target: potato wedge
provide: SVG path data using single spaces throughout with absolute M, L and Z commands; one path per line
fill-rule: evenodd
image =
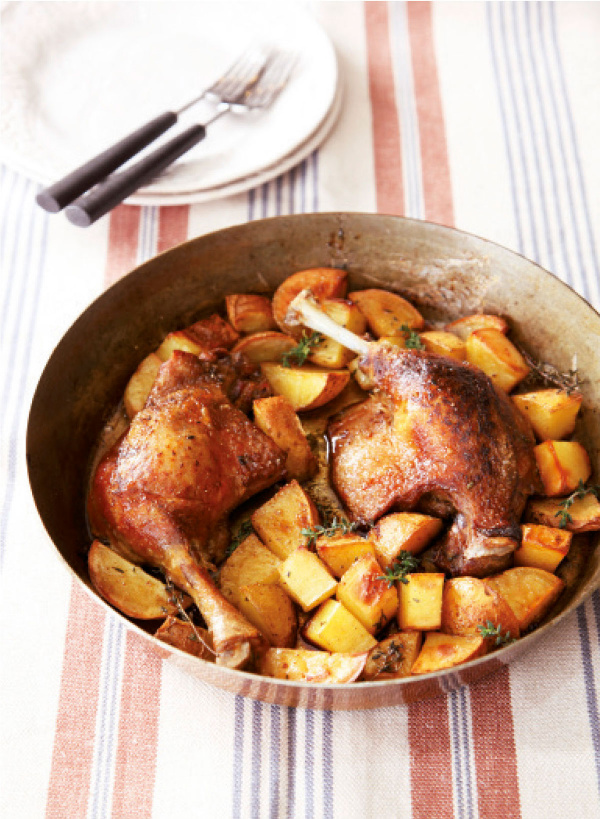
M 580 481 L 586 483 L 591 473 L 591 466 L 589 457 L 585 449 L 580 443 L 572 441 L 545 441 L 534 448 L 534 454 L 546 496 L 553 497 L 572 493 L 579 485 Z
M 293 349 L 296 345 L 295 339 L 290 336 L 280 332 L 274 331 L 264 331 L 266 332 L 255 333 L 244 337 L 237 342 L 233 347 L 232 352 L 243 353 L 252 363 L 259 364 L 266 361 L 279 363 L 285 353 Z
M 555 575 L 541 569 L 525 567 L 517 567 L 505 571 L 500 574 L 487 579 L 486 583 L 501 595 L 506 601 L 514 612 L 522 632 L 543 618 L 553 604 L 557 600 L 565 585 L 563 581 Z
M 341 578 L 336 589 L 336 596 L 345 606 L 363 625 L 370 633 L 375 634 L 381 630 L 392 618 L 396 614 L 398 607 L 398 594 L 394 585 L 390 585 L 383 577 L 383 570 L 373 555 L 366 555 L 357 559 L 348 569 Z
M 520 635 L 520 628 L 516 617 L 509 605 L 501 595 L 483 580 L 471 577 L 456 577 L 446 581 L 443 588 L 441 632 L 458 635 L 481 635 L 480 627 L 486 627 L 489 623 L 495 628 L 499 628 L 498 637 L 502 640 L 517 639 Z M 494 648 L 496 637 L 487 637 L 488 648 Z
M 273 396 L 253 401 L 254 423 L 267 435 L 287 454 L 286 469 L 288 478 L 303 482 L 314 476 L 318 468 L 317 459 L 313 453 L 301 423 L 292 405 L 285 396 Z
M 512 396 L 512 400 L 520 411 L 528 418 L 537 437 L 540 441 L 551 440 L 559 440 L 569 437 L 574 431 L 577 417 L 582 403 L 582 395 L 578 393 L 568 393 L 558 389 L 547 389 L 538 391 L 520 394 Z
M 251 517 L 253 527 L 264 544 L 280 558 L 284 560 L 296 549 L 306 544 L 307 540 L 306 536 L 302 534 L 302 530 L 314 528 L 319 522 L 318 512 L 313 502 L 297 481 L 293 480 L 284 486 L 270 499 L 258 508 Z
M 415 631 L 410 632 L 399 632 L 379 642 L 377 646 L 369 652 L 361 678 L 365 681 L 395 679 L 410 676 L 413 665 L 420 651 L 422 643 L 422 633 Z
M 243 540 L 222 565 L 220 571 L 220 587 L 223 594 L 230 602 L 237 606 L 239 601 L 241 587 L 258 583 L 265 584 L 277 584 L 279 580 L 279 566 L 282 560 L 262 543 L 256 535 L 252 534 Z
M 131 419 L 143 408 L 153 385 L 161 365 L 163 361 L 154 353 L 152 353 L 145 358 L 141 362 L 127 384 L 124 394 L 124 404 L 127 415 Z
M 496 386 L 506 392 L 510 392 L 522 379 L 526 377 L 530 369 L 522 355 L 512 343 L 500 330 L 489 328 L 474 331 L 466 338 L 467 361 L 476 366 L 488 375 Z
M 212 642 L 209 632 L 205 629 L 180 620 L 170 615 L 155 633 L 155 637 L 165 643 L 209 662 L 214 662 L 216 654 L 212 649 Z
M 378 338 L 385 336 L 398 336 L 403 334 L 402 328 L 421 329 L 424 325 L 424 318 L 412 304 L 397 294 L 382 289 L 368 289 L 350 293 L 349 297 L 360 309 L 365 316 L 369 327 L 373 334 Z
M 398 583 L 399 606 L 398 611 L 398 623 L 401 630 L 439 630 L 441 626 L 442 600 L 444 577 L 444 573 L 414 573 L 406 576 L 406 583 Z
M 299 326 L 287 326 L 285 319 L 291 302 L 303 289 L 309 289 L 318 302 L 330 298 L 345 298 L 347 283 L 347 273 L 343 270 L 335 268 L 314 268 L 296 272 L 285 279 L 275 292 L 272 301 L 272 308 L 275 321 L 282 331 L 301 339 L 303 327 Z
M 338 396 L 349 382 L 350 374 L 347 370 L 326 370 L 317 368 L 313 366 L 293 367 L 286 367 L 280 364 L 269 362 L 262 362 L 261 367 L 263 372 L 275 394 L 285 396 L 295 411 L 303 411 L 310 410 L 323 406 Z
M 365 333 L 367 325 L 364 315 L 356 305 L 349 301 L 341 299 L 323 299 L 320 305 L 322 310 L 338 324 L 359 336 Z M 342 369 L 354 358 L 355 353 L 332 339 L 326 338 L 314 347 L 308 359 L 317 366 L 332 369 Z
M 260 664 L 260 673 L 266 676 L 289 680 L 323 684 L 350 683 L 358 679 L 365 665 L 367 654 L 333 653 L 300 649 L 271 648 L 262 656 Z
M 515 566 L 524 566 L 543 569 L 549 572 L 554 572 L 560 563 L 569 552 L 573 535 L 567 530 L 532 524 L 523 524 L 522 528 L 522 541 L 521 545 L 514 554 L 514 560 Z
M 424 550 L 433 538 L 437 537 L 443 526 L 441 519 L 426 515 L 414 513 L 392 513 L 381 518 L 370 532 L 369 537 L 374 543 L 376 556 L 384 569 L 390 567 L 397 558 L 401 551 L 406 551 L 412 554 L 417 554 Z
M 238 608 L 250 622 L 258 628 L 272 646 L 285 648 L 294 646 L 296 641 L 296 635 L 298 624 L 296 610 L 289 596 L 279 585 L 260 583 L 254 583 L 240 587 L 238 601 Z
M 96 539 L 92 544 L 88 556 L 88 566 L 91 582 L 100 595 L 116 608 L 128 616 L 136 619 L 149 620 L 162 618 L 168 615 L 176 614 L 178 610 L 165 584 L 130 562 Z M 186 607 L 192 604 L 190 598 L 182 594 L 182 604 Z
M 369 633 L 355 616 L 338 600 L 327 599 L 304 626 L 303 635 L 306 640 L 329 651 L 347 653 L 360 653 L 368 651 L 377 645 L 376 639 Z
M 156 356 L 160 359 L 161 363 L 167 361 L 175 350 L 188 352 L 194 355 L 199 355 L 203 350 L 202 345 L 185 330 L 179 330 L 168 334 L 155 352 Z
M 226 310 L 229 322 L 237 333 L 253 333 L 271 330 L 277 326 L 274 320 L 270 299 L 265 296 L 249 294 L 233 294 L 225 297 Z
M 434 330 L 424 332 L 420 334 L 420 339 L 427 351 L 435 353 L 459 360 L 466 360 L 467 355 L 465 342 L 453 333 L 445 331 L 438 331 Z
M 457 335 L 461 340 L 466 341 L 467 337 L 474 331 L 482 329 L 495 329 L 503 333 L 507 333 L 509 328 L 507 323 L 502 317 L 491 314 L 474 314 L 472 315 L 463 317 L 447 324 L 445 329 Z
M 470 635 L 451 635 L 434 632 L 426 635 L 422 648 L 412 668 L 412 675 L 430 673 L 456 666 L 476 658 L 485 654 L 487 649 L 486 641 L 482 636 Z
M 373 543 L 368 539 L 363 538 L 351 533 L 331 537 L 321 536 L 316 540 L 316 552 L 336 577 L 340 578 L 358 558 L 368 555 L 375 556 L 375 548 Z
M 561 528 L 561 520 L 565 520 L 564 527 L 568 532 L 580 533 L 600 530 L 600 501 L 593 494 L 589 494 L 584 497 L 575 499 L 567 510 L 564 506 L 565 498 L 548 499 L 536 498 L 529 502 L 526 512 L 526 518 L 528 522 L 536 523 L 551 527 Z M 563 513 L 569 514 L 567 518 Z
M 325 565 L 316 554 L 301 546 L 290 554 L 279 567 L 280 583 L 295 602 L 307 613 L 328 598 L 334 595 L 338 584 Z

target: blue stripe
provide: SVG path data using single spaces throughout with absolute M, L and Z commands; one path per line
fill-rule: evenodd
M 461 709 L 461 729 L 464 753 L 465 755 L 465 784 L 467 811 L 468 819 L 473 819 L 474 811 L 472 779 L 471 767 L 470 762 L 471 758 L 470 735 L 469 725 L 467 716 L 469 704 L 467 700 L 468 690 L 466 686 L 462 686 L 458 691 Z
M 262 760 L 261 745 L 262 721 L 262 713 L 263 703 L 255 700 L 252 704 L 252 754 L 251 777 L 251 813 L 252 819 L 257 819 L 260 815 L 261 794 L 260 789 Z
M 306 819 L 313 819 L 314 815 L 314 712 L 310 709 L 306 709 L 305 714 L 305 815 Z
M 295 779 L 296 771 L 296 721 L 297 713 L 294 707 L 287 707 L 287 806 L 287 817 L 294 817 L 295 813 L 296 783 Z
M 463 785 L 462 762 L 459 738 L 460 734 L 458 718 L 458 695 L 456 691 L 452 691 L 448 696 L 450 711 L 452 744 L 453 748 L 454 789 L 456 793 L 457 807 L 457 811 L 459 819 L 463 819 L 465 815 L 464 809 L 463 792 Z
M 333 819 L 334 791 L 333 762 L 333 713 L 329 710 L 322 712 L 323 732 L 323 813 L 324 819 Z
M 271 723 L 270 767 L 270 815 L 271 819 L 277 819 L 279 816 L 280 800 L 280 745 L 281 747 L 280 734 L 281 710 L 279 706 L 270 705 Z
M 591 597 L 591 602 L 594 614 L 596 624 L 597 638 L 598 645 L 600 646 L 600 590 L 596 589 L 598 590 L 594 591 Z
M 244 697 L 236 694 L 235 699 L 234 732 L 233 787 L 233 796 L 232 814 L 235 819 L 241 819 L 241 809 L 243 774 L 244 721 L 245 702 Z
M 594 752 L 597 786 L 600 793 L 600 721 L 597 692 L 592 661 L 589 631 L 584 604 L 577 608 L 577 618 L 583 666 L 587 709 L 589 720 L 589 724 Z

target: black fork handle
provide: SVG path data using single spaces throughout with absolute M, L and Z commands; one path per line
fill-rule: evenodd
M 79 198 L 65 209 L 65 213 L 70 222 L 78 226 L 87 227 L 116 206 L 131 194 L 154 178 L 162 171 L 204 138 L 206 134 L 206 126 L 197 124 L 190 127 L 130 167 L 106 179 L 85 195 Z
M 170 110 L 160 115 L 126 136 L 118 142 L 79 167 L 59 181 L 41 191 L 36 198 L 36 203 L 48 212 L 57 213 L 134 156 L 174 125 L 177 121 L 178 115 Z

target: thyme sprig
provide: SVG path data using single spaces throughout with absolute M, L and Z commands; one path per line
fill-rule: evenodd
M 582 383 L 574 360 L 572 369 L 565 372 L 560 371 L 557 367 L 549 363 L 535 359 L 525 351 L 521 349 L 520 351 L 532 371 L 529 377 L 533 376 L 542 381 L 543 384 L 555 387 L 569 395 L 580 390 Z
M 316 525 L 310 528 L 302 528 L 301 535 L 307 538 L 307 546 L 310 547 L 314 545 L 319 537 L 323 536 L 330 538 L 339 533 L 346 534 L 355 531 L 357 524 L 349 522 L 343 518 L 339 520 L 335 516 L 329 525 Z
M 251 535 L 254 531 L 251 521 L 247 519 L 242 522 L 236 533 L 232 538 L 226 551 L 226 557 L 229 557 L 235 550 L 247 537 Z
M 401 329 L 405 336 L 405 347 L 408 349 L 414 349 L 421 350 L 425 349 L 425 346 L 421 340 L 419 334 L 406 324 L 402 324 Z
M 478 629 L 482 637 L 486 638 L 491 637 L 495 637 L 495 645 L 499 647 L 500 646 L 507 645 L 516 642 L 516 638 L 511 637 L 510 632 L 502 633 L 502 626 L 499 622 L 496 626 L 492 621 L 487 620 L 485 625 L 478 625 Z
M 324 338 L 319 332 L 313 332 L 308 335 L 304 333 L 297 346 L 286 352 L 282 356 L 282 365 L 285 367 L 291 367 L 293 362 L 300 366 L 305 362 L 313 347 L 320 343 Z
M 379 648 L 370 655 L 376 666 L 376 670 L 374 676 L 378 676 L 383 673 L 392 672 L 396 671 L 397 665 L 403 661 L 404 655 L 399 644 L 392 640 L 385 649 Z
M 559 510 L 555 513 L 555 517 L 559 517 L 559 528 L 564 529 L 568 524 L 572 522 L 572 517 L 568 511 L 575 500 L 584 498 L 587 494 L 592 494 L 598 499 L 600 496 L 600 485 L 591 485 L 586 487 L 582 480 L 580 479 L 577 489 L 570 495 L 561 501 Z
M 203 644 L 206 649 L 216 657 L 216 652 L 203 638 L 183 605 L 183 594 L 174 585 L 170 578 L 165 577 L 165 583 L 170 602 L 175 605 L 182 619 L 191 626 L 193 634 L 190 638 Z
M 413 554 L 407 551 L 402 550 L 392 565 L 386 570 L 384 575 L 377 576 L 377 579 L 386 580 L 390 588 L 396 580 L 406 585 L 408 582 L 406 575 L 416 571 L 420 567 L 421 560 Z

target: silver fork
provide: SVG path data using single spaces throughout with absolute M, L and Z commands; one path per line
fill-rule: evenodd
M 202 100 L 227 103 L 237 100 L 257 81 L 266 65 L 273 57 L 273 52 L 257 46 L 253 46 L 248 49 L 213 83 L 194 98 L 178 109 L 164 112 L 134 131 L 57 182 L 41 191 L 36 198 L 37 203 L 46 210 L 53 213 L 58 212 L 116 170 L 163 134 L 177 122 L 181 114 Z

